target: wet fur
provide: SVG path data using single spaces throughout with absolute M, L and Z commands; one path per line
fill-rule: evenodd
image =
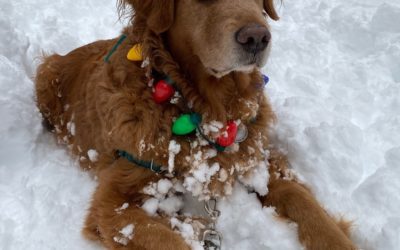
M 217 77 L 210 75 L 205 66 L 216 58 L 223 60 L 224 56 L 216 50 L 204 57 L 197 51 L 208 46 L 231 46 L 227 44 L 218 45 L 211 42 L 216 39 L 210 32 L 210 27 L 220 28 L 214 20 L 220 20 L 224 15 L 219 16 L 200 27 L 185 26 L 178 21 L 201 17 L 184 17 L 184 15 L 196 15 L 181 10 L 178 5 L 183 1 L 160 0 L 146 1 L 127 0 L 120 3 L 121 9 L 129 5 L 137 11 L 131 25 L 122 32 L 129 37 L 112 56 L 109 63 L 102 61 L 117 39 L 96 42 L 77 49 L 64 56 L 56 55 L 46 56 L 37 71 L 36 82 L 37 104 L 47 124 L 54 131 L 59 142 L 69 145 L 73 153 L 79 157 L 82 168 L 87 170 L 91 169 L 98 177 L 99 184 L 94 195 L 83 232 L 87 238 L 101 241 L 108 249 L 189 249 L 188 245 L 181 236 L 171 229 L 168 216 L 162 215 L 155 217 L 148 216 L 140 207 L 148 197 L 141 192 L 143 187 L 164 177 L 134 165 L 124 159 L 115 157 L 115 149 L 121 149 L 145 159 L 152 159 L 159 164 L 168 165 L 168 143 L 173 138 L 183 147 L 175 160 L 176 178 L 181 178 L 192 169 L 185 157 L 195 154 L 185 138 L 172 136 L 170 128 L 173 118 L 181 114 L 184 103 L 159 105 L 152 101 L 146 70 L 141 67 L 141 62 L 131 62 L 126 59 L 127 52 L 135 43 L 143 43 L 145 56 L 149 58 L 152 67 L 168 75 L 175 81 L 185 98 L 193 104 L 193 109 L 204 115 L 205 122 L 216 120 L 225 123 L 229 120 L 240 119 L 246 123 L 249 129 L 249 136 L 236 153 L 219 153 L 215 160 L 224 169 L 229 171 L 235 162 L 244 167 L 235 170 L 223 183 L 214 176 L 209 186 L 211 195 L 221 197 L 229 194 L 225 185 L 232 185 L 238 177 L 247 175 L 252 169 L 246 166 L 248 158 L 263 159 L 264 151 L 249 152 L 248 147 L 256 148 L 260 140 L 265 147 L 269 147 L 268 129 L 275 117 L 263 92 L 261 75 L 256 68 L 250 72 L 231 72 Z M 342 220 L 336 221 L 324 211 L 307 188 L 292 178 L 288 180 L 287 164 L 284 156 L 274 151 L 269 159 L 270 180 L 268 186 L 269 192 L 267 196 L 259 196 L 264 206 L 275 206 L 279 215 L 298 223 L 299 239 L 308 250 L 327 249 L 356 249 L 349 237 L 349 224 Z M 271 19 L 278 19 L 271 0 L 261 1 L 237 1 L 249 6 L 246 16 L 240 19 L 241 25 L 251 22 L 260 22 L 260 14 L 263 7 Z M 132 223 L 136 226 L 134 238 L 125 246 L 114 241 L 113 237 L 125 226 Z M 220 1 L 219 12 L 234 16 L 238 9 L 232 8 L 223 8 L 230 1 Z M 96 162 L 91 162 L 87 153 L 90 149 L 96 149 L 100 156 Z M 200 42 L 190 39 L 191 31 L 200 29 Z M 121 215 L 114 210 L 127 201 L 130 205 Z M 246 102 L 256 105 L 249 107 Z M 187 0 L 185 5 L 194 1 Z M 255 117 L 255 122 L 249 122 Z

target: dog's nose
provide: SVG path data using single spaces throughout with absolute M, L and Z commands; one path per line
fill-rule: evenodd
M 258 24 L 251 24 L 241 28 L 236 34 L 236 40 L 243 48 L 247 52 L 256 54 L 264 50 L 267 46 L 271 39 L 271 34 L 267 28 Z

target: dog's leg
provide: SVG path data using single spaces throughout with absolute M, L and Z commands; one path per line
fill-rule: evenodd
M 53 130 L 55 125 L 60 124 L 60 117 L 63 111 L 63 106 L 59 96 L 60 96 L 60 80 L 61 82 L 60 75 L 61 75 L 60 64 L 61 56 L 55 54 L 55 55 L 44 57 L 43 63 L 38 67 L 37 73 L 35 81 L 36 85 L 36 91 L 37 105 L 44 118 L 44 126 L 50 130 Z
M 278 214 L 295 222 L 298 224 L 298 232 L 301 243 L 309 250 L 352 250 L 357 249 L 349 238 L 348 234 L 349 224 L 341 220 L 337 222 L 333 219 L 327 213 L 319 204 L 308 189 L 294 180 L 285 180 L 281 178 L 284 174 L 286 167 L 286 162 L 284 157 L 279 156 L 272 159 L 270 169 L 271 178 L 268 186 L 269 192 L 267 196 L 260 198 L 264 206 L 272 206 L 276 208 Z M 279 178 L 277 173 L 282 174 Z
M 94 195 L 91 208 L 87 217 L 83 233 L 88 238 L 101 240 L 107 248 L 112 249 L 174 249 L 181 250 L 189 248 L 182 237 L 171 229 L 168 218 L 154 217 L 147 215 L 145 211 L 140 208 L 140 202 L 146 196 L 139 192 L 148 182 L 158 178 L 150 171 L 136 167 L 124 160 L 120 159 L 109 168 L 102 171 L 99 177 L 99 185 Z
M 269 185 L 269 191 L 268 195 L 262 198 L 263 205 L 276 207 L 278 214 L 291 220 L 298 224 L 299 240 L 305 245 L 308 250 L 352 250 L 356 248 L 350 240 L 333 219 L 323 210 L 315 199 L 305 187 L 293 181 L 284 180 L 283 179 L 272 181 Z

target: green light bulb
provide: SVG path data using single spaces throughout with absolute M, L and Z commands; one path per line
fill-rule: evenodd
M 195 113 L 191 114 L 185 114 L 181 116 L 174 122 L 172 126 L 172 130 L 173 134 L 178 135 L 186 135 L 192 133 L 197 127 L 201 122 L 201 117 L 198 113 Z

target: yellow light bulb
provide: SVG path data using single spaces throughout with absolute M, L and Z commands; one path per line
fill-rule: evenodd
M 142 45 L 140 44 L 136 44 L 130 49 L 127 55 L 127 59 L 131 61 L 143 61 L 142 50 Z

